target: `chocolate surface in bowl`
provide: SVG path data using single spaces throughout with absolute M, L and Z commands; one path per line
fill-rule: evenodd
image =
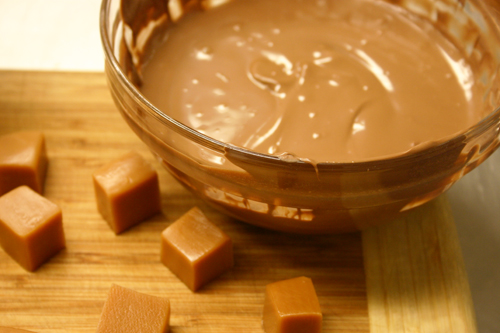
M 140 92 L 146 79 L 144 63 L 161 42 L 164 30 L 170 31 L 192 14 L 200 16 L 217 11 L 230 4 L 214 9 L 208 1 L 169 2 L 167 6 L 160 2 L 104 1 L 101 19 L 101 29 L 106 55 L 106 72 L 113 97 L 120 111 L 130 126 L 163 162 L 169 171 L 186 186 L 215 206 L 241 220 L 268 228 L 302 233 L 341 232 L 356 230 L 385 221 L 390 217 L 434 198 L 491 154 L 498 145 L 499 114 L 496 110 L 499 100 L 497 68 L 500 61 L 498 28 L 492 5 L 478 1 L 407 1 L 397 5 L 374 1 L 362 1 L 357 4 L 382 4 L 415 20 L 423 21 L 464 56 L 449 62 L 458 83 L 467 88 L 461 98 L 462 104 L 473 99 L 472 109 L 479 117 L 459 131 L 454 130 L 443 136 L 423 143 L 413 141 L 413 148 L 383 154 L 378 158 L 374 156 L 363 156 L 353 162 L 345 159 L 335 163 L 330 156 L 324 160 L 288 151 L 274 151 L 266 146 L 267 152 L 249 148 L 239 142 L 224 142 L 211 131 L 198 128 L 170 110 L 172 104 L 177 111 L 180 104 L 171 103 L 159 108 Z M 164 70 L 170 73 L 180 64 L 170 62 Z M 475 80 L 460 79 L 459 73 L 470 74 Z M 178 91 L 170 99 L 177 101 L 182 99 Z M 359 129 L 363 122 L 355 123 L 353 129 Z M 473 73 L 467 73 L 467 68 L 475 69 Z

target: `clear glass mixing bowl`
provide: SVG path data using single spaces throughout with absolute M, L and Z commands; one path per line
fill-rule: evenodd
M 266 228 L 297 233 L 350 232 L 388 221 L 394 216 L 429 201 L 447 190 L 451 185 L 486 159 L 499 146 L 500 116 L 500 80 L 498 76 L 500 61 L 500 2 L 493 0 L 423 0 L 389 1 L 431 21 L 457 45 L 466 51 L 468 60 L 477 65 L 480 76 L 486 85 L 484 100 L 491 112 L 480 122 L 457 136 L 407 155 L 385 159 L 353 163 L 321 163 L 316 166 L 294 159 L 284 159 L 271 155 L 261 154 L 210 138 L 171 118 L 166 110 L 158 110 L 139 91 L 141 58 L 155 43 L 154 38 L 147 39 L 157 29 L 162 28 L 186 12 L 209 6 L 213 1 L 103 0 L 101 11 L 100 26 L 105 55 L 105 70 L 112 96 L 118 109 L 130 127 L 149 147 L 171 174 L 189 189 L 218 209 L 240 220 Z

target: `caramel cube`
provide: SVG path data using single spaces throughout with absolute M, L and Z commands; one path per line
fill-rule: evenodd
M 157 173 L 150 164 L 146 161 L 137 152 L 131 152 L 111 162 L 93 173 L 93 178 L 98 210 L 114 232 L 118 234 L 154 215 L 160 211 L 160 194 L 158 177 Z
M 1 327 L 0 325 L 0 333 L 32 333 L 34 332 L 20 329 L 11 328 L 7 327 Z
M 19 132 L 0 136 L 0 196 L 22 185 L 28 186 L 38 193 L 42 193 L 44 184 L 48 161 L 47 157 L 44 137 L 42 133 L 38 132 Z
M 300 277 L 268 284 L 266 287 L 264 308 L 263 315 L 263 324 L 265 333 L 300 333 L 304 332 L 313 333 L 317 333 L 321 332 L 322 320 L 322 314 L 316 293 L 311 279 L 304 277 Z
M 194 207 L 179 219 L 168 227 L 162 232 L 161 253 L 161 260 L 165 266 L 169 268 L 185 285 L 193 291 L 195 291 L 233 266 L 233 247 L 231 239 L 221 230 L 217 226 L 210 222 L 199 208 Z
M 62 212 L 58 206 L 26 186 L 21 186 L 0 197 L 0 243 L 4 250 L 25 269 L 29 271 L 34 271 L 45 262 L 66 246 L 62 223 Z
M 169 331 L 170 308 L 170 303 L 168 299 L 145 294 L 126 288 L 116 285 L 112 285 L 106 301 L 104 305 L 98 325 L 97 333 L 165 333 Z

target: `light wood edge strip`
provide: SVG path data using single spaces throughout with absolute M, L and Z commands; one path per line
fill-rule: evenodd
M 451 209 L 446 196 L 442 195 L 435 200 L 386 225 L 362 231 L 362 236 L 370 328 L 370 333 L 405 332 L 440 333 L 444 332 L 465 333 L 477 332 L 476 323 L 471 294 Z

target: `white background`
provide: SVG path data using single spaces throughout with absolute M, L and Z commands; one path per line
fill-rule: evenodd
M 0 69 L 34 70 L 89 71 L 103 71 L 103 54 L 98 30 L 99 18 L 100 0 L 0 0 Z M 448 192 L 460 237 L 465 262 L 469 277 L 480 333 L 500 333 L 500 152 L 497 152 L 481 166 L 463 179 Z
M 100 41 L 99 30 L 99 20 L 100 0 L 0 0 L 0 69 L 36 69 L 72 71 L 70 70 L 103 71 L 103 54 Z

